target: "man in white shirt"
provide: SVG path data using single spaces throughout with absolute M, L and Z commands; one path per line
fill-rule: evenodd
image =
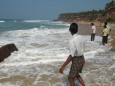
M 91 29 L 91 41 L 94 41 L 95 39 L 96 27 L 94 24 L 95 23 L 91 23 L 92 28 Z
M 74 78 L 77 78 L 79 82 L 80 82 L 82 86 L 85 86 L 85 84 L 82 78 L 79 74 L 80 73 L 82 73 L 82 69 L 85 63 L 85 60 L 83 55 L 84 51 L 84 42 L 82 38 L 83 37 L 77 34 L 78 30 L 78 25 L 76 23 L 72 23 L 70 26 L 69 30 L 73 37 L 70 41 L 69 45 L 70 49 L 70 54 L 67 59 L 62 66 L 59 71 L 59 72 L 63 74 L 63 72 L 66 66 L 72 61 L 72 63 L 69 74 L 68 78 L 70 83 L 70 86 L 75 86 L 74 80 L 76 79 Z

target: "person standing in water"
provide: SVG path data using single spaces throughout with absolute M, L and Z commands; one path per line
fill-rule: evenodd
M 74 80 L 77 78 L 79 82 L 80 82 L 82 86 L 85 86 L 84 80 L 82 78 L 79 73 L 82 73 L 82 69 L 85 63 L 85 60 L 83 55 L 84 53 L 84 45 L 85 41 L 83 41 L 82 36 L 81 36 L 77 34 L 78 30 L 78 26 L 77 23 L 72 23 L 70 26 L 69 30 L 71 34 L 73 37 L 70 41 L 69 45 L 70 51 L 70 53 L 67 59 L 63 64 L 59 71 L 62 75 L 63 73 L 63 72 L 66 66 L 71 62 L 72 62 L 68 78 L 70 83 L 70 86 L 75 86 L 75 84 Z
M 107 31 L 107 40 L 108 42 L 108 37 L 111 31 L 111 29 L 107 22 L 104 22 L 104 27 L 106 27 Z
M 108 30 L 106 25 L 104 25 L 104 27 L 102 37 L 102 43 L 103 45 L 107 44 L 108 34 Z
M 96 27 L 94 24 L 95 23 L 91 23 L 92 28 L 91 29 L 91 41 L 94 41 L 95 39 Z

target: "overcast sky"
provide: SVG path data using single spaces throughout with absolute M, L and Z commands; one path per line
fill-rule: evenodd
M 98 10 L 99 9 L 104 9 L 104 8 L 106 4 L 107 3 L 111 1 L 112 0 L 0 0 L 0 18 L 17 19 L 36 19 L 51 20 L 56 19 L 60 13 L 77 12 L 86 11 L 94 9 Z

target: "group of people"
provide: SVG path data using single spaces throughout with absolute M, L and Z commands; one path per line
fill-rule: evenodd
M 70 53 L 66 61 L 64 62 L 59 71 L 62 75 L 63 73 L 63 72 L 66 66 L 71 62 L 72 62 L 68 78 L 70 83 L 70 86 L 75 86 L 75 84 L 74 80 L 76 79 L 80 82 L 82 86 L 86 86 L 83 79 L 82 78 L 79 73 L 82 73 L 82 69 L 85 63 L 85 60 L 83 54 L 84 54 L 83 50 L 84 52 L 84 47 L 80 47 L 81 45 L 84 46 L 85 44 L 85 40 L 78 40 L 80 39 L 84 39 L 81 37 L 84 37 L 77 34 L 78 30 L 78 26 L 77 23 L 72 23 L 70 26 L 69 30 L 70 32 L 73 37 L 70 41 L 69 44 L 69 49 Z M 104 28 L 103 30 L 102 39 L 102 43 L 103 45 L 107 44 L 108 35 L 110 31 L 110 28 L 107 24 L 107 22 L 105 22 L 103 28 Z M 92 27 L 91 34 L 91 41 L 94 41 L 95 39 L 96 27 L 93 22 L 92 24 L 91 22 Z
M 102 43 L 103 45 L 107 44 L 108 38 L 108 36 L 111 30 L 109 24 L 108 26 L 107 22 L 104 22 L 103 30 L 102 35 Z M 95 23 L 91 23 L 92 28 L 91 29 L 91 41 L 94 41 L 95 39 L 96 27 L 94 24 Z

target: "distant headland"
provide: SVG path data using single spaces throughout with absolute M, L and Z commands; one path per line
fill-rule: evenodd
M 63 13 L 59 14 L 58 18 L 54 20 L 57 21 L 62 21 L 71 23 L 72 22 L 76 22 L 80 24 L 90 24 L 91 22 L 95 22 L 95 25 L 99 27 L 97 28 L 101 28 L 100 30 L 101 32 L 103 28 L 101 23 L 105 22 L 106 21 L 110 23 L 111 23 L 111 28 L 112 30 L 110 34 L 112 39 L 114 40 L 110 43 L 112 43 L 112 49 L 110 50 L 115 51 L 115 1 L 113 0 L 111 1 L 104 6 L 106 7 L 102 10 L 103 9 L 98 10 L 94 10 L 94 9 L 90 11 L 80 12 L 76 13 L 78 12 L 74 13 Z
M 56 19 L 55 20 L 55 21 L 59 21 L 72 22 L 92 22 L 97 21 L 101 22 L 108 21 L 114 23 L 115 23 L 115 1 L 113 0 L 111 2 L 107 3 L 104 9 L 103 10 L 99 9 L 101 10 L 94 10 L 94 9 L 90 11 L 80 12 L 76 13 L 78 12 L 74 13 L 63 13 L 59 14 L 58 18 Z

